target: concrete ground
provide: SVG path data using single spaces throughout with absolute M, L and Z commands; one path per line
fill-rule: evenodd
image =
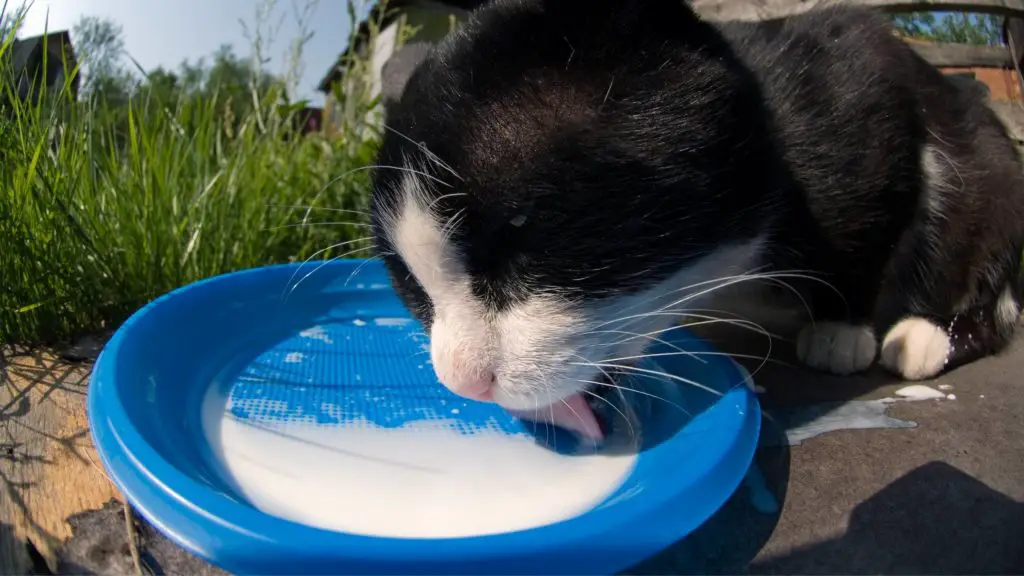
M 863 376 L 836 378 L 788 365 L 786 356 L 757 373 L 756 382 L 768 390 L 761 398 L 767 416 L 755 470 L 765 477 L 742 486 L 720 512 L 684 542 L 628 572 L 640 574 L 1024 574 L 1024 338 L 1006 353 L 959 369 L 925 385 L 956 397 L 889 403 L 884 400 L 906 385 L 877 370 Z M 59 552 L 61 573 L 134 573 L 119 503 L 111 501 L 104 509 L 68 518 L 74 533 Z M 158 573 L 200 574 L 218 572 L 170 544 L 141 520 L 137 530 L 142 562 Z
M 751 500 L 758 495 L 745 487 L 689 541 L 638 568 L 643 573 L 796 574 L 1024 574 L 1024 340 L 1019 339 L 1007 353 L 969 365 L 923 384 L 952 396 L 942 399 L 878 403 L 908 385 L 879 370 L 857 377 L 837 378 L 779 364 L 766 366 L 754 379 L 768 391 L 762 397 L 762 406 L 776 421 L 767 421 L 762 443 L 756 462 L 781 506 L 780 514 L 759 512 Z M 883 408 L 891 423 L 915 427 L 836 430 L 812 437 L 795 446 L 786 445 L 782 429 L 805 431 L 854 405 Z M 871 422 L 846 416 L 845 425 L 867 425 Z

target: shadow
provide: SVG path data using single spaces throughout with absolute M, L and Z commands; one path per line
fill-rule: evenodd
M 787 430 L 803 426 L 852 400 L 877 393 L 882 390 L 906 385 L 900 379 L 876 365 L 863 373 L 845 376 L 837 376 L 803 367 L 797 358 L 793 342 L 775 338 L 769 343 L 763 335 L 727 326 L 716 326 L 698 331 L 700 336 L 720 351 L 730 354 L 751 373 L 753 382 L 765 390 L 758 396 L 764 411 L 784 421 Z M 762 361 L 768 355 L 770 360 Z
M 52 575 L 52 573 L 41 553 L 31 542 L 18 537 L 13 527 L 6 523 L 0 521 L 0 574 Z
M 103 348 L 113 335 L 113 330 L 108 330 L 100 332 L 84 335 L 63 348 L 60 352 L 61 359 L 70 362 L 95 362 Z
M 129 541 L 123 504 L 116 500 L 110 500 L 99 509 L 76 514 L 67 519 L 74 533 L 61 551 L 59 569 L 60 574 L 76 575 L 81 574 L 135 574 L 136 570 Z M 144 573 L 156 576 L 165 575 L 184 575 L 193 576 L 220 575 L 225 573 L 191 554 L 168 540 L 137 514 L 133 514 L 132 528 L 136 540 L 140 563 Z
M 110 500 L 99 509 L 87 511 L 72 515 L 67 520 L 72 529 L 72 536 L 61 549 L 58 569 L 60 574 L 133 574 L 135 570 L 125 524 L 123 506 L 117 500 Z
M 785 430 L 767 420 L 762 426 L 759 447 L 748 475 L 726 503 L 700 527 L 684 539 L 655 556 L 623 573 L 641 575 L 666 574 L 681 575 L 685 574 L 726 575 L 746 573 L 748 566 L 775 531 L 788 490 L 790 463 L 790 449 L 784 441 Z
M 27 551 L 26 542 L 15 535 L 14 528 L 10 525 L 6 523 L 0 522 L 0 573 L 7 574 L 23 573 L 28 570 L 31 564 Z
M 228 573 L 206 562 L 173 543 L 137 514 L 135 516 L 143 563 L 156 575 L 207 576 L 227 576 Z
M 1024 574 L 1024 505 L 989 487 L 982 482 L 943 462 L 932 462 L 911 471 L 856 507 L 851 516 L 848 529 L 842 537 L 798 549 L 784 556 L 759 561 L 750 566 L 749 572 L 755 574 L 896 574 L 921 575 L 956 574 Z
M 0 365 L 0 500 L 6 503 L 5 517 L 18 519 L 28 540 L 17 553 L 31 565 L 31 573 L 52 573 L 61 544 L 60 538 L 51 531 L 55 517 L 62 511 L 61 505 L 74 506 L 78 496 L 66 500 L 67 492 L 57 495 L 48 492 L 62 475 L 75 474 L 59 467 L 74 466 L 91 474 L 95 465 L 86 450 L 88 430 L 84 424 L 77 425 L 84 412 L 84 399 L 90 367 L 69 365 L 48 349 L 37 347 L 5 347 Z

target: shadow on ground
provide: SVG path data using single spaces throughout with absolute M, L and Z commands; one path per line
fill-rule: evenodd
M 132 574 L 136 572 L 128 537 L 123 506 L 114 499 L 98 510 L 81 513 L 69 518 L 74 534 L 61 551 L 60 574 L 76 575 L 81 574 Z M 209 576 L 226 574 L 180 548 L 161 535 L 149 524 L 138 516 L 133 514 L 132 530 L 136 539 L 140 565 L 145 573 L 155 575 L 170 575 Z
M 654 557 L 627 571 L 626 574 L 741 574 L 760 551 L 774 531 L 787 493 L 790 465 L 790 449 L 784 438 L 785 431 L 770 420 L 762 424 L 760 443 L 751 472 L 733 495 L 719 511 L 687 538 Z
M 742 486 L 724 508 L 683 542 L 628 572 L 643 574 L 1024 574 L 1024 505 L 942 460 L 948 447 L 938 443 L 929 462 L 901 475 L 877 492 L 861 500 L 844 516 L 849 519 L 842 537 L 817 542 L 786 537 L 780 538 L 797 546 L 783 551 L 776 544 L 774 557 L 761 553 L 769 539 L 776 540 L 780 517 L 754 504 L 749 486 Z M 766 487 L 782 506 L 789 495 L 791 453 L 801 441 L 823 432 L 856 428 L 914 428 L 918 423 L 889 417 L 886 398 L 907 384 L 878 368 L 850 377 L 837 377 L 814 372 L 798 366 L 790 347 L 776 344 L 772 354 L 774 362 L 762 366 L 753 379 L 768 391 L 760 397 L 767 419 L 754 467 L 764 473 Z M 731 352 L 763 357 L 765 351 L 733 334 L 717 345 Z M 840 476 L 813 480 L 813 484 L 840 486 L 857 480 Z M 898 436 L 872 436 L 886 439 L 883 449 L 900 450 Z M 966 375 L 950 375 L 944 382 L 955 382 L 962 393 L 970 389 L 960 382 Z M 796 522 L 810 512 L 804 503 L 795 503 Z M 838 519 L 845 514 L 834 508 L 820 513 Z M 753 372 L 760 362 L 751 359 L 742 362 Z M 906 439 L 910 442 L 935 442 L 917 435 Z M 1004 358 L 987 360 L 989 367 L 1008 362 Z M 959 446 L 965 440 L 958 435 L 948 440 Z M 1008 457 L 986 451 L 978 457 Z M 932 435 L 944 422 L 931 422 Z M 969 403 L 948 409 L 968 410 Z M 869 462 L 860 460 L 857 466 L 870 466 Z
M 852 512 L 847 532 L 841 537 L 797 549 L 783 556 L 758 561 L 750 566 L 749 574 L 878 574 L 936 575 L 941 574 L 1019 574 L 1024 572 L 1024 506 L 972 477 L 943 462 L 932 462 L 911 471 L 856 507 Z

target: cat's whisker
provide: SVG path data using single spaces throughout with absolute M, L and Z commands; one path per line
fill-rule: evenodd
M 799 279 L 819 282 L 834 291 L 845 303 L 845 299 L 835 286 L 828 282 L 809 275 L 781 272 L 773 273 L 739 276 L 722 285 L 712 287 L 690 295 L 664 306 L 662 310 L 678 305 L 711 293 L 717 290 L 746 281 L 765 281 L 783 286 L 795 294 L 801 301 L 809 312 L 810 307 L 799 292 L 794 288 L 781 280 L 785 278 Z
M 787 279 L 799 279 L 821 283 L 843 297 L 836 287 L 825 280 L 799 272 L 779 271 L 778 272 L 762 273 L 747 272 L 736 275 L 719 277 L 676 288 L 667 292 L 655 295 L 642 301 L 623 308 L 620 313 L 635 309 L 649 304 L 655 301 L 672 296 L 679 293 L 705 286 L 711 286 L 673 301 L 660 307 L 655 311 L 662 311 L 712 293 L 716 291 L 742 282 L 761 281 L 767 281 L 784 287 L 793 292 L 809 311 L 809 306 L 797 290 L 782 280 Z M 621 318 L 605 321 L 610 324 L 621 320 Z
M 441 230 L 442 243 L 447 243 L 457 227 L 460 225 L 465 216 L 466 209 L 462 208 L 452 216 Z
M 766 359 L 766 357 L 752 354 L 736 354 L 725 352 L 712 352 L 708 351 L 700 352 L 690 352 L 684 351 L 683 353 L 677 352 L 670 352 L 646 354 L 603 359 L 607 362 L 619 362 L 661 357 L 676 357 L 681 355 L 694 356 L 724 356 L 732 358 L 742 358 L 761 361 Z M 772 359 L 767 359 L 767 361 L 786 366 L 792 366 L 791 364 L 783 361 Z
M 759 324 L 741 317 L 725 318 L 689 312 L 680 317 L 694 318 L 695 321 L 676 324 L 664 330 L 669 331 L 676 328 L 692 328 L 704 325 L 719 324 L 724 324 L 753 331 L 766 337 L 775 339 L 786 340 L 784 336 L 770 332 Z M 658 333 L 663 332 L 659 330 Z
M 587 380 L 578 380 L 581 384 L 586 384 L 618 390 L 621 393 L 632 393 L 651 398 L 665 403 L 679 410 L 688 416 L 691 415 L 688 410 L 672 401 L 658 395 L 646 391 L 619 385 L 609 382 L 603 382 Z M 623 396 L 624 403 L 627 400 Z
M 573 363 L 576 365 L 581 365 L 598 366 L 620 370 L 623 370 L 665 378 L 692 386 L 704 390 L 717 396 L 721 396 L 722 393 L 710 387 L 677 375 L 623 364 L 618 364 L 603 362 L 594 362 L 587 364 Z
M 553 404 L 548 404 L 549 418 L 549 422 L 555 422 Z M 557 452 L 557 434 L 554 434 L 554 438 L 550 441 Z M 552 431 L 546 426 L 546 436 L 545 441 L 548 442 L 548 433 Z M 535 402 L 539 404 L 539 397 L 535 396 Z
M 292 286 L 287 295 L 290 296 L 299 285 L 306 279 L 326 265 L 330 263 L 362 251 L 374 249 L 373 245 L 355 249 L 340 255 L 331 258 L 321 263 L 315 268 L 301 278 Z M 366 262 L 363 262 L 353 273 L 357 272 Z M 348 277 L 351 278 L 352 274 Z
M 620 312 L 624 312 L 644 306 L 656 300 L 674 295 L 692 289 L 711 284 L 726 282 L 727 284 L 730 280 L 741 279 L 748 279 L 756 277 L 751 273 L 747 272 L 738 275 L 721 277 L 710 279 L 679 287 L 660 294 L 656 294 L 646 299 L 623 308 Z M 672 306 L 672 303 L 667 306 Z
M 384 123 L 383 128 L 402 138 L 415 146 L 425 154 L 427 158 L 441 168 L 448 172 L 453 176 L 461 181 L 465 180 L 446 162 L 445 162 L 428 148 L 425 144 L 415 141 L 400 131 Z
M 771 362 L 782 366 L 793 367 L 790 363 L 777 360 L 770 358 L 770 352 L 764 356 L 759 356 L 751 354 L 746 354 L 722 352 L 706 352 L 686 353 L 687 355 L 706 356 L 724 356 L 731 359 L 742 358 L 759 361 L 758 366 L 749 372 L 749 376 L 742 379 L 746 383 L 751 383 L 753 379 L 767 363 Z M 605 359 L 604 362 L 620 362 L 650 358 L 667 357 L 679 356 L 679 352 L 668 352 L 664 353 L 643 354 L 639 355 Z
M 264 231 L 269 231 L 292 228 L 297 228 L 319 226 L 350 226 L 364 228 L 372 228 L 372 224 L 358 222 L 344 221 L 331 221 L 327 222 L 304 222 L 282 225 L 275 226 L 261 229 Z
M 338 213 L 342 213 L 359 215 L 367 217 L 371 216 L 370 212 L 348 209 L 341 209 L 325 206 L 303 205 L 268 204 L 267 206 L 271 207 L 288 209 L 303 210 L 320 210 Z
M 664 329 L 651 332 L 650 334 L 656 334 L 664 332 L 669 332 L 678 328 L 691 328 L 698 325 L 705 324 L 713 324 L 721 322 L 734 326 L 741 326 L 752 330 L 758 332 L 766 337 L 768 342 L 768 351 L 758 366 L 751 374 L 751 378 L 763 369 L 771 356 L 773 345 L 773 338 L 777 337 L 753 322 L 733 319 L 720 319 L 712 318 L 704 322 L 696 322 L 686 323 Z M 633 338 L 629 338 L 619 342 L 612 342 L 610 345 L 622 344 L 623 342 L 628 341 Z M 646 334 L 639 337 L 646 337 L 649 335 Z M 736 354 L 736 358 L 741 357 Z
M 357 172 L 361 171 L 378 169 L 385 170 L 394 170 L 408 173 L 424 177 L 441 185 L 451 188 L 451 184 L 424 171 L 404 166 L 384 165 L 377 164 L 359 167 L 351 170 L 331 180 L 324 189 L 350 175 Z
M 773 334 L 754 322 L 737 318 L 718 318 L 688 313 L 660 313 L 660 315 L 667 315 L 696 318 L 700 321 L 678 323 L 665 328 L 640 334 L 621 330 L 588 331 L 583 334 L 594 334 L 622 332 L 637 337 L 646 337 L 666 333 L 681 328 L 693 328 L 698 326 L 722 323 L 750 330 L 771 338 L 777 338 L 781 340 L 785 340 L 782 336 Z M 634 339 L 628 338 L 606 344 L 606 346 L 616 346 Z M 658 342 L 665 343 L 663 340 Z
M 579 413 L 564 399 L 560 399 L 560 403 L 570 410 L 577 419 L 580 424 L 585 424 L 585 421 Z
M 431 201 L 425 210 L 429 213 L 431 213 L 435 205 L 448 198 L 459 197 L 465 196 L 468 194 L 461 192 L 453 192 L 455 193 L 450 193 L 439 196 Z
M 349 283 L 369 261 L 370 260 L 365 260 L 351 272 L 343 284 L 343 287 L 347 287 Z
M 627 335 L 639 338 L 645 338 L 652 341 L 669 347 L 682 353 L 686 354 L 687 352 L 681 348 L 665 340 L 650 335 L 620 330 L 606 330 L 602 331 L 585 332 L 584 335 L 595 334 L 618 334 Z M 607 344 L 603 346 L 614 346 L 630 340 L 629 339 Z
M 629 433 L 631 438 L 636 437 L 636 432 L 631 419 L 619 408 L 611 401 L 589 390 L 584 389 L 582 392 L 605 403 L 620 415 L 623 419 L 623 420 L 629 428 Z M 588 382 L 578 381 L 581 383 L 585 384 Z
M 611 382 L 612 377 L 606 370 L 601 367 L 595 367 Z M 574 353 L 570 352 L 569 354 L 578 358 L 584 362 L 591 363 L 589 359 L 579 354 Z
M 291 285 L 292 282 L 302 268 L 304 266 L 316 257 L 332 249 L 354 244 L 359 242 L 370 241 L 374 238 L 370 237 L 364 237 L 357 239 L 351 240 L 331 245 L 315 252 L 303 261 L 296 269 L 290 277 L 281 295 L 282 301 L 286 296 L 286 291 L 288 295 L 292 292 L 287 287 Z
M 624 343 L 637 338 L 643 338 L 658 342 L 668 346 L 677 351 L 673 353 L 647 354 L 617 359 L 604 359 L 604 362 L 612 362 L 649 357 L 687 355 L 704 363 L 708 362 L 699 356 L 723 355 L 738 358 L 744 357 L 759 360 L 759 365 L 743 380 L 749 383 L 753 378 L 769 361 L 773 347 L 773 335 L 756 323 L 742 319 L 726 319 L 704 316 L 707 320 L 700 322 L 685 323 L 671 326 L 665 329 L 642 334 L 623 331 L 600 331 L 607 333 L 624 333 L 632 337 L 605 344 L 608 346 L 618 346 Z M 723 352 L 712 352 L 696 353 L 684 350 L 677 346 L 653 335 L 671 331 L 681 327 L 685 328 L 699 325 L 719 323 L 723 322 L 727 324 L 741 326 L 766 336 L 768 343 L 768 350 L 763 357 L 741 354 L 731 354 Z M 701 317 L 702 316 L 688 313 L 679 313 L 679 315 Z
M 695 326 L 699 324 L 712 324 L 723 321 L 730 324 L 737 321 L 727 319 L 715 319 L 705 322 L 694 322 L 675 326 L 671 326 L 662 330 L 658 330 L 645 334 L 639 334 L 634 337 L 610 343 L 605 345 L 620 345 L 637 337 L 644 338 L 650 338 L 651 335 L 669 332 L 678 328 L 683 328 Z M 756 370 L 751 375 L 752 379 L 755 373 L 756 375 L 764 367 L 771 355 L 772 347 L 772 338 L 770 334 L 753 323 L 749 323 L 753 325 L 752 329 L 759 331 L 763 334 L 768 337 L 768 352 Z

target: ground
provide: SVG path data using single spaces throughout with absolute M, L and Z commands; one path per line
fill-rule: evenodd
M 832 377 L 794 367 L 785 352 L 756 374 L 767 416 L 754 474 L 722 510 L 689 539 L 628 572 L 635 573 L 965 574 L 1024 573 L 1024 436 L 1024 341 L 1023 337 L 1007 353 L 962 368 L 925 384 L 950 396 L 939 399 L 890 401 L 904 385 L 876 369 L 862 376 Z M 130 533 L 119 498 L 99 466 L 87 432 L 84 401 L 89 372 L 89 362 L 70 362 L 55 353 L 6 349 L 0 392 L 0 573 L 73 573 L 124 574 L 140 568 L 156 573 L 211 574 L 219 572 L 175 547 L 140 519 L 129 516 Z M 72 357 L 88 356 L 90 352 L 77 350 Z

